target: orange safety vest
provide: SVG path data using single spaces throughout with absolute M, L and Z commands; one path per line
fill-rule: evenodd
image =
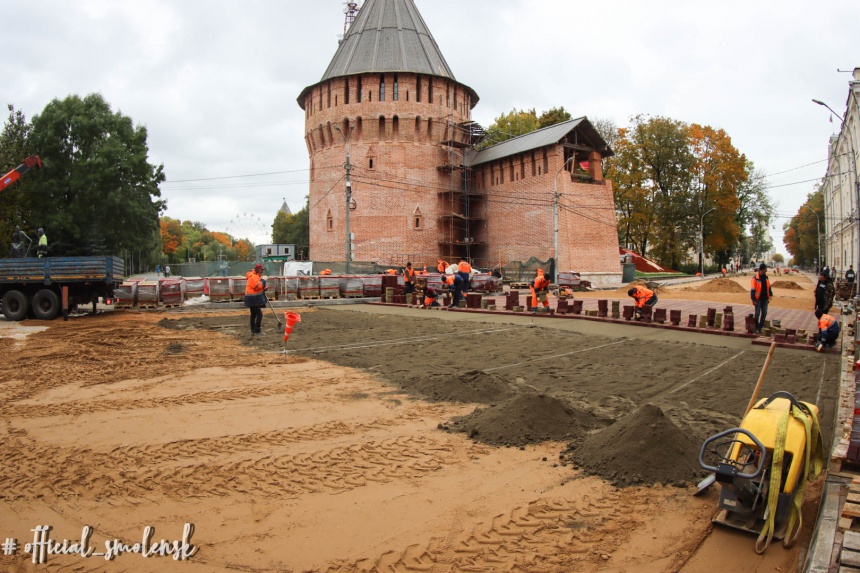
M 549 284 L 549 280 L 543 275 L 538 275 L 533 282 L 533 287 L 535 290 L 539 290 L 548 288 Z
M 646 302 L 653 296 L 654 296 L 654 292 L 646 288 L 639 286 L 637 286 L 633 295 L 634 301 L 634 306 L 638 308 L 644 307 Z
M 447 262 L 442 260 L 438 260 L 437 263 L 437 269 L 439 273 L 444 273 L 447 267 L 449 266 Z
M 830 327 L 830 326 L 836 322 L 836 319 L 829 315 L 825 314 L 819 319 L 818 324 L 819 330 L 823 331 Z
M 414 268 L 412 269 L 404 267 L 404 277 L 405 283 L 409 284 L 414 282 Z
M 249 271 L 246 275 L 247 283 L 246 281 L 245 295 L 254 295 L 263 292 L 262 277 L 254 271 Z
M 757 271 L 754 276 L 751 280 L 751 289 L 754 293 L 755 300 L 760 300 L 761 296 L 762 286 L 762 281 L 760 277 L 760 273 L 761 272 Z M 768 299 L 771 297 L 771 286 L 768 278 L 766 277 L 764 287 L 765 285 L 765 298 Z
M 470 273 L 472 269 L 471 265 L 467 262 L 466 261 L 462 261 L 458 263 L 458 270 L 459 272 Z

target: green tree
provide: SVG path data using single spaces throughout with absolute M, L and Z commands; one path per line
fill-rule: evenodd
M 775 253 L 772 257 L 772 262 L 779 264 L 783 264 L 785 261 L 784 262 L 784 257 L 783 255 L 779 253 Z
M 746 179 L 738 186 L 738 207 L 735 217 L 736 224 L 742 230 L 740 239 L 731 249 L 733 255 L 740 256 L 742 262 L 748 263 L 759 258 L 761 254 L 770 250 L 772 246 L 768 237 L 768 230 L 773 220 L 774 214 L 774 208 L 770 197 L 767 192 L 766 174 L 756 169 L 752 161 L 746 161 Z
M 38 150 L 44 163 L 39 183 L 39 200 L 33 206 L 30 218 L 32 224 L 45 228 L 51 242 L 51 255 L 70 255 L 87 254 L 88 245 L 103 245 L 108 252 L 119 254 L 127 250 L 151 252 L 155 258 L 161 247 L 157 244 L 159 215 L 166 205 L 160 198 L 159 184 L 165 180 L 162 166 L 148 163 L 147 128 L 134 125 L 130 118 L 113 111 L 101 95 L 91 94 L 83 98 L 75 95 L 51 101 L 40 114 L 33 118 L 28 143 Z
M 484 139 L 479 147 L 483 148 L 488 147 L 527 133 L 537 130 L 540 126 L 538 118 L 534 109 L 528 110 L 520 110 L 514 109 L 508 113 L 504 113 L 495 119 L 493 124 L 487 130 L 487 135 Z
M 538 123 L 539 129 L 567 121 L 568 121 L 572 118 L 570 113 L 565 110 L 563 106 L 556 108 L 554 107 L 542 113 L 538 118 Z
M 306 195 L 306 204 L 301 210 L 294 214 L 288 215 L 282 211 L 278 212 L 272 225 L 272 235 L 274 244 L 295 244 L 297 254 L 304 252 L 306 258 L 310 258 L 309 247 L 309 208 L 308 203 L 309 197 Z

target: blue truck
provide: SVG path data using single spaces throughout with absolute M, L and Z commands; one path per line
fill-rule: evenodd
M 106 300 L 114 299 L 114 289 L 123 282 L 125 274 L 124 261 L 118 256 L 84 256 L 80 257 L 0 258 L 0 302 L 3 314 L 8 321 L 19 321 L 29 316 L 44 320 L 52 320 L 60 314 L 62 307 L 63 288 L 67 287 L 68 301 L 68 310 L 73 311 L 78 305 L 95 304 L 100 297 Z

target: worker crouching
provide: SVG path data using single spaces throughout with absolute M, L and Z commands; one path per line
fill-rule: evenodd
M 452 303 L 449 308 L 457 308 L 463 297 L 464 280 L 459 273 L 446 275 L 445 282 L 448 289 L 452 294 L 453 298 Z
M 543 304 L 544 308 L 549 308 L 549 303 L 547 293 L 550 283 L 548 279 L 546 278 L 542 269 L 538 269 L 536 278 L 530 283 L 531 300 L 529 308 L 529 311 L 536 312 L 539 300 Z
M 653 309 L 658 301 L 658 299 L 655 293 L 649 289 L 641 286 L 636 286 L 628 290 L 628 295 L 634 299 L 635 315 L 635 319 L 638 320 L 642 318 L 643 309 L 647 306 Z
M 424 307 L 439 307 L 440 305 L 438 301 L 438 294 L 436 290 L 432 287 L 428 287 L 424 293 Z
M 816 318 L 818 319 L 819 339 L 816 345 L 816 351 L 821 352 L 825 349 L 833 347 L 836 343 L 840 334 L 840 327 L 837 319 L 832 316 L 825 314 L 819 309 L 815 313 Z

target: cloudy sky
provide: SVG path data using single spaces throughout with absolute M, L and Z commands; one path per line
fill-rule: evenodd
M 860 67 L 860 1 L 838 0 L 814 4 L 793 0 L 723 1 L 612 1 L 591 3 L 575 0 L 415 0 L 456 78 L 481 96 L 472 118 L 486 127 L 499 115 L 514 108 L 546 109 L 562 105 L 575 116 L 612 119 L 621 127 L 635 114 L 658 115 L 725 129 L 737 148 L 768 174 L 780 216 L 792 216 L 825 173 L 828 137 L 839 129 L 839 120 L 810 99 L 820 99 L 844 116 L 850 73 L 837 72 Z M 264 238 L 284 198 L 294 212 L 301 208 L 308 190 L 308 156 L 304 141 L 304 114 L 295 100 L 303 88 L 318 82 L 335 52 L 344 23 L 343 1 L 333 0 L 4 0 L 0 95 L 31 118 L 54 98 L 100 92 L 116 110 L 148 128 L 151 162 L 164 164 L 168 180 L 162 187 L 170 218 L 203 222 L 209 229 Z M 772 235 L 781 251 L 783 217 L 777 221 Z

